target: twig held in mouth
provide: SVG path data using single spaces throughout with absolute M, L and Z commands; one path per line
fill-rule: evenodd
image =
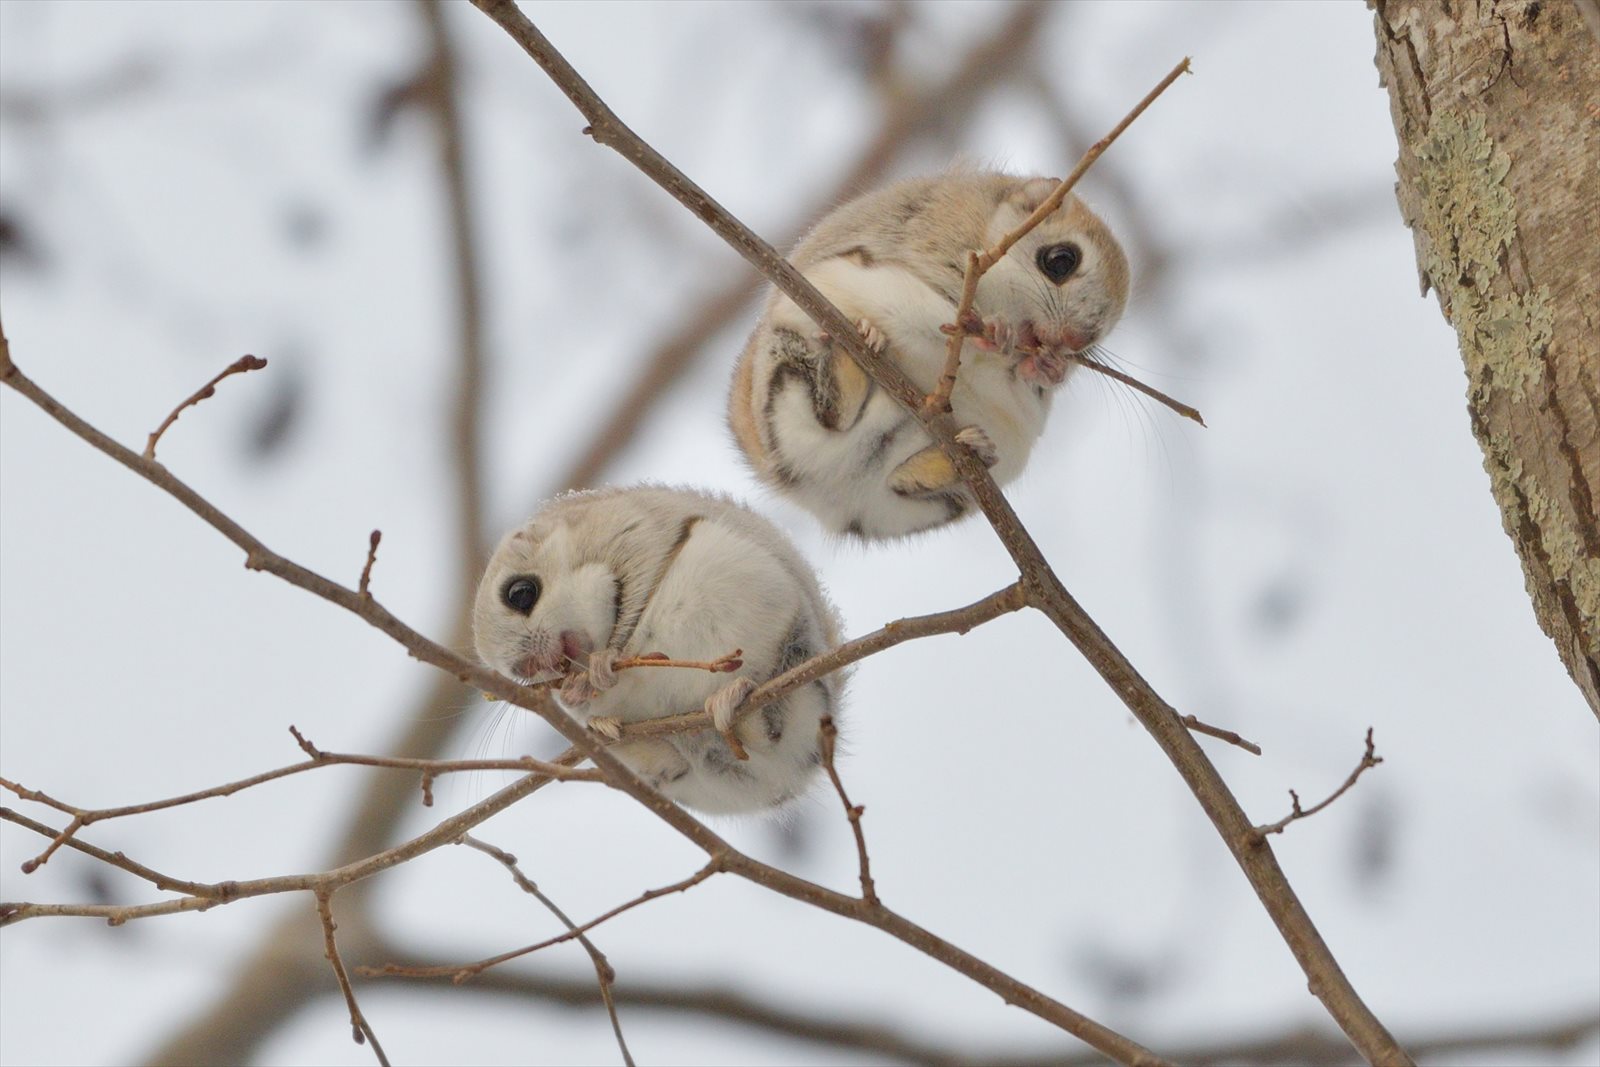
M 984 252 L 969 252 L 963 280 L 963 286 L 947 344 L 945 365 L 933 393 L 924 398 L 923 409 L 928 416 L 950 412 L 949 400 L 958 376 L 961 354 L 966 338 L 975 333 L 974 301 L 981 277 L 990 269 L 1020 240 L 1060 207 L 1070 191 L 1105 150 L 1181 75 L 1190 71 L 1190 59 L 1186 57 L 1169 72 L 1111 131 L 1088 149 L 1073 169 L 1024 221 Z
M 1073 357 L 1076 362 L 1087 368 L 1107 376 L 1157 401 L 1182 416 L 1196 422 L 1203 427 L 1207 425 L 1197 409 L 1181 402 L 1131 376 L 1084 355 L 1080 354 Z

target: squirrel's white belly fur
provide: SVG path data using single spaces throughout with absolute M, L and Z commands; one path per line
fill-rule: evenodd
M 887 474 L 933 442 L 917 422 L 881 389 L 871 389 L 856 421 L 844 429 L 829 429 L 818 422 L 811 397 L 803 382 L 791 380 L 778 388 L 767 409 L 766 429 L 785 467 L 794 474 L 792 491 L 835 532 L 890 538 L 938 525 L 951 519 L 951 500 L 907 497 L 891 489 Z M 932 392 L 943 369 L 947 339 L 938 327 L 954 318 L 955 308 L 914 274 L 892 265 L 865 266 L 839 257 L 819 265 L 806 277 L 851 319 L 869 321 L 888 341 L 888 353 L 921 391 Z M 1012 480 L 1023 468 L 1048 416 L 1049 393 L 1017 377 L 1009 360 L 967 346 L 951 401 L 957 424 L 978 426 L 988 434 L 1000 458 L 991 473 L 1000 485 Z M 787 297 L 779 297 L 767 319 L 763 347 L 769 347 L 773 330 L 785 329 L 806 338 L 817 335 L 816 325 Z M 770 353 L 758 353 L 758 384 L 771 378 Z
M 617 684 L 580 707 L 566 709 L 581 721 L 607 716 L 626 723 L 671 716 L 700 707 L 733 677 L 748 677 L 757 685 L 824 649 L 811 621 L 796 612 L 774 611 L 775 606 L 804 604 L 805 596 L 798 583 L 757 546 L 711 519 L 697 523 L 657 588 L 631 639 L 619 651 L 623 657 L 661 651 L 675 659 L 709 661 L 741 649 L 745 664 L 732 675 L 677 668 L 637 668 L 619 673 Z M 730 813 L 777 806 L 800 794 L 817 771 L 820 719 L 833 710 L 831 689 L 811 684 L 749 716 L 739 729 L 750 759 L 737 761 L 722 738 L 709 729 L 616 746 L 616 755 L 671 798 L 706 813 Z
M 555 697 L 565 711 L 616 743 L 610 751 L 654 787 L 683 804 L 712 814 L 771 810 L 800 795 L 818 774 L 821 762 L 820 720 L 837 713 L 844 675 L 834 671 L 742 716 L 737 710 L 754 688 L 839 643 L 839 623 L 811 568 L 776 526 L 732 500 L 691 490 L 642 485 L 560 496 L 500 541 L 481 580 L 474 606 L 474 638 L 481 659 L 501 672 L 529 683 L 562 680 Z M 713 728 L 620 740 L 624 725 L 703 709 L 712 716 Z M 741 663 L 733 673 L 675 666 L 615 667 L 619 660 L 657 652 L 675 660 L 713 661 L 737 652 Z

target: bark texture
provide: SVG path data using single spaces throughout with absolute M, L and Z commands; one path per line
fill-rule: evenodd
M 1469 415 L 1505 526 L 1518 552 L 1536 615 L 1592 709 L 1600 716 L 1600 322 L 1600 46 L 1573 0 L 1376 0 L 1377 65 L 1389 95 L 1399 146 L 1397 194 L 1404 218 L 1413 232 L 1424 294 L 1431 287 L 1458 336 L 1467 375 Z

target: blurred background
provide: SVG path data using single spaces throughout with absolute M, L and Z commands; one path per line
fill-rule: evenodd
M 1424 298 L 1392 192 L 1395 140 L 1360 4 L 526 4 L 524 8 L 624 120 L 776 245 L 851 192 L 960 160 L 1060 175 L 1184 54 L 1196 65 L 1093 169 L 1079 190 L 1121 236 L 1135 266 L 1135 299 L 1108 345 L 1131 373 L 1204 411 L 1204 430 L 1095 375 L 1072 378 L 1012 500 L 1066 584 L 1169 702 L 1259 742 L 1263 757 L 1203 740 L 1254 820 L 1331 792 L 1358 762 L 1368 725 L 1384 762 L 1335 805 L 1274 841 L 1290 879 L 1355 985 L 1388 1026 L 1428 1063 L 1589 1065 L 1600 1061 L 1600 744 L 1593 719 L 1536 623 L 1469 429 L 1454 334 Z M 161 460 L 279 552 L 354 585 L 372 527 L 384 530 L 373 591 L 403 619 L 458 647 L 483 545 L 563 486 L 663 479 L 731 491 L 783 523 L 821 572 L 853 632 L 979 599 L 1015 576 L 981 520 L 885 549 L 842 543 L 753 483 L 722 428 L 725 383 L 762 286 L 742 260 L 620 158 L 580 136 L 580 116 L 504 33 L 466 4 L 96 4 L 0 3 L 0 272 L 5 327 L 17 364 L 66 404 L 135 449 L 175 403 L 246 351 L 271 362 L 186 414 L 162 442 Z M 905 916 L 1180 1062 L 1343 1062 L 1350 1059 L 1253 893 L 1173 769 L 1103 684 L 1041 616 L 1022 615 L 871 658 L 852 677 L 840 769 L 865 818 L 880 894 Z M 289 723 L 329 750 L 469 757 L 556 752 L 550 729 L 448 686 L 355 618 L 243 566 L 237 549 L 6 390 L 0 416 L 0 774 L 84 807 L 152 800 L 296 761 Z M 724 877 L 619 917 L 593 935 L 616 969 L 621 1025 L 640 1063 L 1077 1062 L 1082 1046 L 890 938 Z M 363 1064 L 303 896 L 110 927 L 87 919 L 30 920 L 0 934 L 0 1060 L 10 1065 L 166 1061 Z M 83 838 L 179 876 L 209 881 L 313 870 L 411 834 L 499 788 L 494 775 L 443 780 L 426 810 L 409 775 L 332 768 L 201 805 L 93 826 Z M 360 980 L 363 1008 L 395 1062 L 616 1063 L 619 1055 L 582 950 L 569 943 L 464 986 Z M 483 855 L 451 847 L 336 898 L 348 963 L 466 961 L 553 935 L 560 927 Z M 580 920 L 698 868 L 697 853 L 625 796 L 573 785 L 545 790 L 480 829 Z M 742 850 L 853 893 L 856 856 L 835 796 L 821 789 L 786 820 L 715 821 Z M 131 877 L 65 850 L 30 877 L 18 869 L 44 842 L 9 823 L 0 828 L 0 900 L 141 902 L 155 895 Z

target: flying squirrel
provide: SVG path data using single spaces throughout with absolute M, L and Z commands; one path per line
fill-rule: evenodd
M 967 514 L 973 502 L 950 461 L 915 420 L 869 378 L 790 299 L 774 289 L 737 365 L 729 396 L 728 421 L 736 442 L 760 479 L 817 516 L 831 531 L 868 540 L 893 538 L 942 525 Z M 943 367 L 948 336 L 940 328 L 954 322 L 969 252 L 988 248 L 1021 223 L 1057 186 L 1055 179 L 966 170 L 901 181 L 849 201 L 822 218 L 791 252 L 790 261 L 923 391 L 932 393 Z M 1103 338 L 1124 312 L 1129 286 L 1128 260 L 1105 223 L 1071 195 L 981 277 L 974 305 L 985 335 L 968 345 L 951 398 L 958 439 L 972 449 L 1002 485 L 1019 475 L 1044 425 L 1053 393 L 1082 353 Z

